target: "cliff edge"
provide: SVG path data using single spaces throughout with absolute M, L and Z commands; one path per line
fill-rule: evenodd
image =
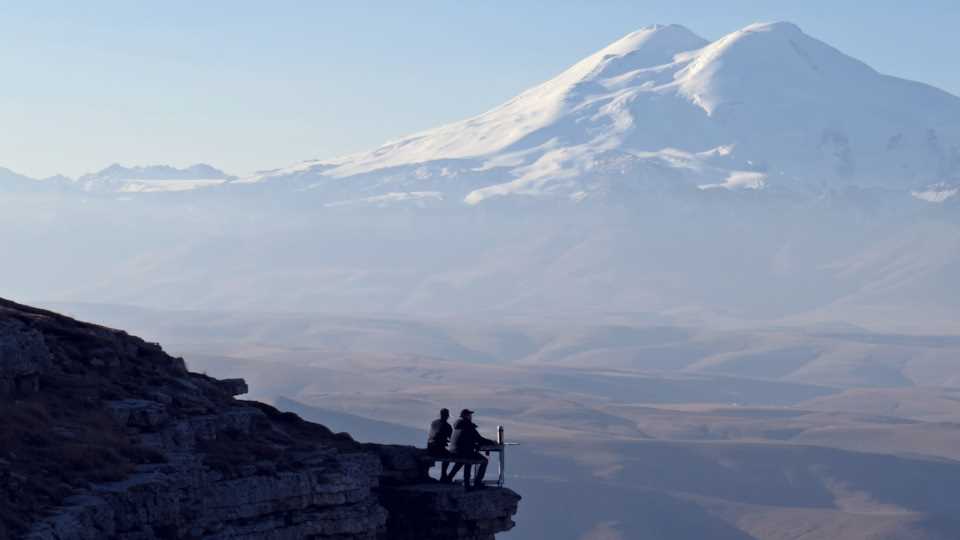
M 441 485 L 429 478 L 422 451 L 411 447 L 363 444 L 262 403 L 235 399 L 248 391 L 244 380 L 221 380 L 188 371 L 183 359 L 169 356 L 158 346 L 117 330 L 77 321 L 61 315 L 0 299 L 0 539 L 59 540 L 117 539 L 144 540 L 185 538 L 247 540 L 327 539 L 346 540 L 492 540 L 496 533 L 511 529 L 520 497 L 510 490 L 498 488 L 466 493 L 460 485 Z

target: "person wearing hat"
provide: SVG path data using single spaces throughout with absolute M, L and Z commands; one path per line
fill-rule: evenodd
M 474 483 L 470 485 L 470 469 L 468 465 L 464 470 L 464 479 L 466 487 L 475 489 L 483 487 L 483 481 L 489 461 L 479 453 L 480 448 L 485 445 L 496 445 L 497 443 L 480 435 L 477 429 L 477 425 L 473 423 L 472 419 L 474 412 L 468 409 L 463 409 L 460 414 L 460 418 L 454 423 L 451 444 L 453 454 L 457 456 L 480 460 Z M 448 477 L 452 479 L 463 465 L 456 464 Z
M 429 430 L 427 448 L 430 455 L 439 458 L 447 458 L 451 455 L 447 449 L 453 430 L 448 420 L 450 415 L 448 408 L 443 408 L 440 412 L 440 417 L 432 422 Z M 452 481 L 452 475 L 448 475 L 449 461 L 441 461 L 441 482 L 448 483 Z

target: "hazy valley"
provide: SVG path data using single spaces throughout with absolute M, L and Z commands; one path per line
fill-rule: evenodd
M 0 294 L 131 332 L 184 357 L 192 370 L 249 381 L 250 396 L 365 441 L 423 445 L 427 425 L 441 407 L 474 409 L 486 434 L 503 424 L 510 441 L 507 483 L 524 497 L 515 529 L 502 537 L 519 540 L 696 540 L 934 540 L 960 537 L 956 488 L 960 481 L 960 197 L 960 98 L 930 86 L 882 74 L 787 23 L 755 24 L 711 42 L 677 25 L 643 27 L 486 113 L 386 143 L 375 150 L 236 176 L 207 165 L 127 167 L 117 165 L 79 177 L 38 180 L 0 170 Z
M 510 439 L 524 443 L 508 453 L 508 484 L 526 497 L 511 538 L 732 538 L 951 538 L 956 529 L 951 491 L 960 477 L 959 389 L 953 380 L 960 337 L 884 334 L 851 328 L 783 327 L 718 331 L 688 326 L 560 321 L 483 322 L 377 317 L 218 312 L 170 312 L 97 305 L 55 305 L 65 312 L 113 324 L 123 320 L 131 331 L 166 343 L 171 352 L 185 356 L 191 369 L 256 381 L 250 395 L 364 440 L 423 445 L 426 421 L 441 407 L 475 407 L 488 433 L 502 423 Z M 577 508 L 577 512 L 558 513 L 557 508 Z

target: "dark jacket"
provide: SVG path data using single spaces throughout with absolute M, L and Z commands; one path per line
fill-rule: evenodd
M 441 448 L 446 449 L 451 437 L 453 430 L 450 424 L 446 421 L 440 418 L 438 418 L 432 422 L 430 427 L 427 444 L 428 448 Z
M 451 449 L 453 453 L 463 455 L 469 455 L 476 454 L 481 446 L 486 445 L 496 445 L 494 441 L 482 437 L 477 430 L 477 426 L 470 421 L 460 417 L 454 424 L 451 445 Z

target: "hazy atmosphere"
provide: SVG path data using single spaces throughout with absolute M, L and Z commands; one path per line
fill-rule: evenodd
M 106 2 L 0 4 L 3 86 L 0 97 L 0 296 L 0 452 L 0 539 L 144 538 L 403 540 L 696 540 L 937 540 L 960 538 L 956 489 L 960 476 L 960 76 L 956 54 L 960 8 L 954 3 L 725 2 L 259 3 Z M 446 482 L 439 465 L 445 455 L 476 471 L 482 454 L 452 449 L 474 421 L 491 465 L 485 483 Z M 451 411 L 452 455 L 423 449 L 441 408 Z

